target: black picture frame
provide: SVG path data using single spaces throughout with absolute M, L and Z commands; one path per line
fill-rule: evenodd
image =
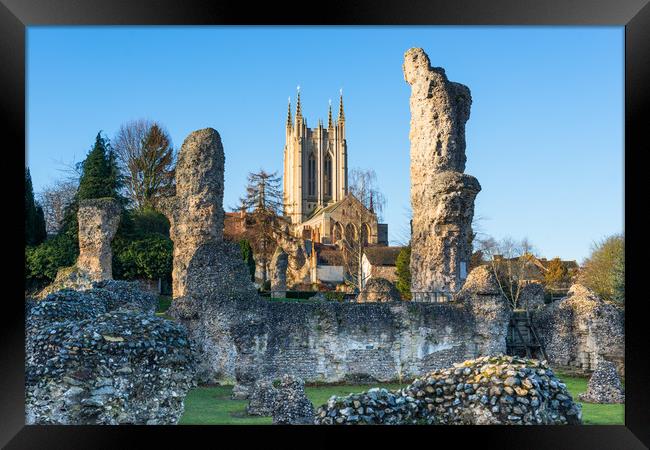
M 2 178 L 6 200 L 14 200 L 15 211 L 5 215 L 5 221 L 12 224 L 10 232 L 17 237 L 22 230 L 20 193 L 24 185 L 19 165 L 27 151 L 25 127 L 26 27 L 37 25 L 235 25 L 407 25 L 625 25 L 625 189 L 626 283 L 629 300 L 626 305 L 626 397 L 624 426 L 507 427 L 501 426 L 477 427 L 292 427 L 159 426 L 155 427 L 24 426 L 24 310 L 21 291 L 24 263 L 24 249 L 20 238 L 6 240 L 5 262 L 2 307 L 0 373 L 3 383 L 0 392 L 0 444 L 9 448 L 142 448 L 144 443 L 159 446 L 201 445 L 197 439 L 204 439 L 210 447 L 244 444 L 255 435 L 279 446 L 348 446 L 351 439 L 366 441 L 355 444 L 367 447 L 385 442 L 387 434 L 398 435 L 399 445 L 420 445 L 412 439 L 423 439 L 426 445 L 480 445 L 484 448 L 623 449 L 648 448 L 650 442 L 647 349 L 645 303 L 640 262 L 643 254 L 642 215 L 647 204 L 641 191 L 645 173 L 640 157 L 649 150 L 647 140 L 650 70 L 650 7 L 647 0 L 567 0 L 561 1 L 502 0 L 410 1 L 326 1 L 312 9 L 300 4 L 272 2 L 252 5 L 242 2 L 146 0 L 135 1 L 63 0 L 0 0 L 0 73 L 3 134 L 3 157 L 12 161 Z M 311 433 L 323 433 L 325 439 L 314 439 Z M 443 434 L 453 440 L 445 444 L 441 438 Z

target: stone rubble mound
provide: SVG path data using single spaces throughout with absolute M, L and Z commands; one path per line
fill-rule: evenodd
M 261 380 L 257 380 L 251 389 L 249 395 L 248 394 L 249 403 L 246 410 L 248 415 L 271 416 L 273 411 L 273 404 L 278 391 L 273 385 L 273 380 L 263 379 Z
M 304 389 L 304 381 L 300 378 L 289 375 L 284 375 L 281 379 L 277 388 L 277 392 L 272 403 L 272 408 L 273 424 L 304 425 L 314 424 L 314 410 L 313 405 L 306 395 Z
M 581 424 L 581 407 L 574 402 L 566 387 L 543 361 L 500 355 L 483 357 L 457 364 L 450 368 L 436 370 L 421 378 L 415 380 L 411 385 L 396 391 L 375 388 L 363 393 L 340 397 L 334 396 L 329 399 L 327 404 L 318 408 L 315 418 L 315 424 L 503 424 L 549 425 L 554 424 Z
M 148 294 L 132 292 L 126 283 L 110 282 L 103 286 L 80 292 L 66 290 L 51 294 L 45 300 L 33 303 L 28 311 L 26 341 L 26 423 L 32 424 L 177 424 L 184 409 L 184 397 L 193 383 L 194 358 L 185 329 L 181 325 L 152 315 Z
M 624 391 L 614 363 L 602 359 L 597 365 L 596 369 L 589 380 L 587 392 L 579 395 L 579 399 L 584 402 L 605 404 L 618 403 L 624 403 L 625 399 Z

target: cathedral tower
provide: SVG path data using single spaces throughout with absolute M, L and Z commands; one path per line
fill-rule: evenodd
M 283 179 L 284 197 L 284 214 L 295 224 L 301 223 L 315 211 L 342 200 L 347 194 L 348 189 L 347 166 L 347 146 L 345 136 L 345 121 L 342 92 L 340 97 L 338 117 L 333 121 L 330 101 L 327 127 L 319 120 L 316 128 L 308 128 L 306 119 L 302 115 L 300 94 L 298 90 L 295 121 L 292 117 L 290 99 L 286 125 L 286 143 L 284 149 L 284 175 Z

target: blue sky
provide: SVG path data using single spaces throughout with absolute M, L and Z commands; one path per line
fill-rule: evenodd
M 403 239 L 408 229 L 409 189 L 409 88 L 402 75 L 403 54 L 409 47 L 423 47 L 434 65 L 445 67 L 449 79 L 469 86 L 474 101 L 467 127 L 467 173 L 477 177 L 483 188 L 476 199 L 479 232 L 496 237 L 529 238 L 542 256 L 583 260 L 595 240 L 623 231 L 624 85 L 624 27 L 29 27 L 27 33 L 27 158 L 36 192 L 63 175 L 64 164 L 82 160 L 100 129 L 111 139 L 121 124 L 131 119 L 146 118 L 161 122 L 167 128 L 177 149 L 190 131 L 211 126 L 220 132 L 226 153 L 225 206 L 234 205 L 243 191 L 247 172 L 263 168 L 281 173 L 287 98 L 295 99 L 296 85 L 300 85 L 304 113 L 311 127 L 326 117 L 329 98 L 337 105 L 339 88 L 344 88 L 349 166 L 375 169 L 386 200 L 384 217 L 392 244 Z

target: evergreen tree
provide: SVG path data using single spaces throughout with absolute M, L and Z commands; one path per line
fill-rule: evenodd
M 46 237 L 44 214 L 42 209 L 35 200 L 30 172 L 28 168 L 25 168 L 25 243 L 29 246 L 37 245 L 44 241 Z
M 400 292 L 403 298 L 410 300 L 411 298 L 411 278 L 410 267 L 411 247 L 410 244 L 403 248 L 398 255 L 396 261 L 397 278 L 396 287 Z
M 253 250 L 250 243 L 247 239 L 240 239 L 239 243 L 243 259 L 248 267 L 251 278 L 251 281 L 255 281 L 255 276 L 256 264 L 253 255 Z
M 121 186 L 120 177 L 115 154 L 112 150 L 108 141 L 102 137 L 101 132 L 97 134 L 95 144 L 85 159 L 81 164 L 81 175 L 77 195 L 77 200 L 110 197 L 120 200 L 119 190 Z

